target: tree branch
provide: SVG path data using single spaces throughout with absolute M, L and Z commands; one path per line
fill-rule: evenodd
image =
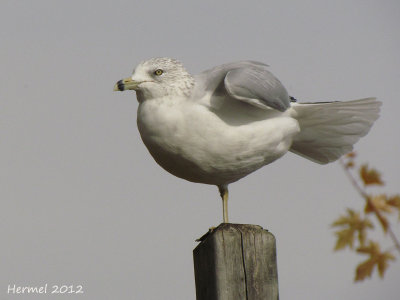
M 366 201 L 367 203 L 372 209 L 379 221 L 384 219 L 384 218 L 373 202 L 371 201 L 370 197 L 365 191 L 359 184 L 355 178 L 353 176 L 343 159 L 344 158 L 340 158 L 339 161 L 347 176 L 354 187 L 359 193 Z M 396 249 L 400 252 L 400 243 L 396 236 L 391 228 L 390 224 L 388 222 L 386 230 L 390 236 L 393 242 Z

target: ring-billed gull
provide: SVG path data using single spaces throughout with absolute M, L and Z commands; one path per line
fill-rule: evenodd
M 135 90 L 139 104 L 137 115 L 137 125 L 143 141 L 150 153 L 158 164 L 173 175 L 193 182 L 216 185 L 219 189 L 223 203 L 223 222 L 228 223 L 228 184 L 236 181 L 279 158 L 289 151 L 321 164 L 332 162 L 352 150 L 354 143 L 367 133 L 378 116 L 381 103 L 374 98 L 368 98 L 344 102 L 298 103 L 275 76 L 267 70 L 267 64 L 251 61 L 243 61 L 221 65 L 205 71 L 196 76 L 191 76 L 179 61 L 169 58 L 153 58 L 139 64 L 135 69 L 132 76 L 117 82 L 114 91 Z

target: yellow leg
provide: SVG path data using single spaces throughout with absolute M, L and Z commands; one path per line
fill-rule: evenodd
M 223 207 L 223 223 L 229 223 L 228 216 L 228 197 L 229 195 L 227 186 L 223 185 L 225 186 L 218 186 L 220 194 L 222 199 Z

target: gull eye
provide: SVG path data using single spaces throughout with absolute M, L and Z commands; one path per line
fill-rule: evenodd
M 158 76 L 162 75 L 163 74 L 163 70 L 162 69 L 158 69 L 154 71 L 154 74 Z

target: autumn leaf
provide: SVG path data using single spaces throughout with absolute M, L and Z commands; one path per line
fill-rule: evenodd
M 366 163 L 360 167 L 360 176 L 363 181 L 365 185 L 370 185 L 374 184 L 378 185 L 382 185 L 385 183 L 381 180 L 381 176 L 380 173 L 376 170 L 371 168 L 371 170 Z
M 392 209 L 388 202 L 388 199 L 386 195 L 384 194 L 383 194 L 375 196 L 371 197 L 370 196 L 365 207 L 365 212 L 368 213 L 374 212 L 375 210 L 376 209 L 383 212 L 390 213 L 392 212 Z
M 355 167 L 354 158 L 356 157 L 356 153 L 355 152 L 351 152 L 345 155 L 345 159 L 341 160 L 342 164 L 346 169 L 350 169 Z
M 399 221 L 400 219 L 400 195 L 396 195 L 391 197 L 387 200 L 387 204 L 394 208 L 396 208 L 399 212 Z
M 380 249 L 379 244 L 372 241 L 370 241 L 369 245 L 360 247 L 357 250 L 358 253 L 370 255 L 368 259 L 358 265 L 356 271 L 355 281 L 362 281 L 367 277 L 371 277 L 373 271 L 376 265 L 380 277 L 383 278 L 385 272 L 388 266 L 389 260 L 395 260 L 395 257 L 389 252 L 381 252 Z
M 389 213 L 392 212 L 392 209 L 388 202 L 387 196 L 384 194 L 382 194 L 377 196 L 371 197 L 367 196 L 367 203 L 365 207 L 365 212 L 368 213 L 374 212 L 376 216 L 381 224 L 385 233 L 386 233 L 389 226 L 389 223 L 387 219 L 382 213 L 383 212 Z
M 356 269 L 356 275 L 354 280 L 357 281 L 361 281 L 365 279 L 367 277 L 371 277 L 375 265 L 375 261 L 369 259 L 359 264 Z
M 388 204 L 399 209 L 400 209 L 400 195 L 396 195 L 391 197 L 387 200 L 387 202 Z
M 355 231 L 350 228 L 345 229 L 341 230 L 335 232 L 335 233 L 337 237 L 337 241 L 334 249 L 335 251 L 340 250 L 346 247 L 347 245 L 349 248 L 353 248 L 354 236 Z
M 335 251 L 342 249 L 346 247 L 353 248 L 354 240 L 357 233 L 360 245 L 364 245 L 366 234 L 366 228 L 373 228 L 373 224 L 367 218 L 363 219 L 361 218 L 359 213 L 354 211 L 350 209 L 347 209 L 347 215 L 339 217 L 332 225 L 334 227 L 344 227 L 344 228 L 335 232 L 335 234 L 337 237 L 337 241 L 335 247 Z
M 354 150 L 353 152 L 347 153 L 346 156 L 348 158 L 355 158 L 356 157 L 356 153 Z

